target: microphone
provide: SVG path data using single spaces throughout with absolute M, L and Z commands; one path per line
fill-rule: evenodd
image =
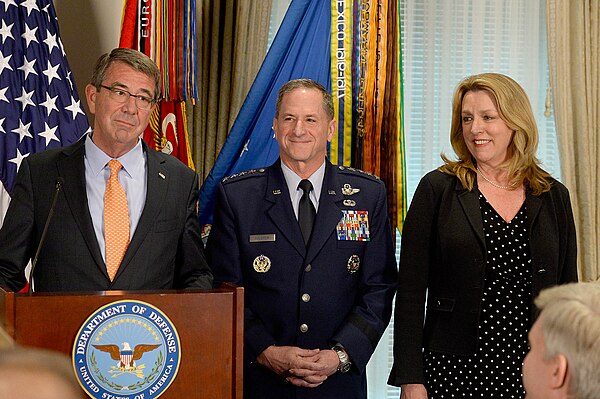
M 57 201 L 58 195 L 64 183 L 64 179 L 59 176 L 56 180 L 54 193 L 53 194 L 51 206 L 44 227 L 40 240 L 37 247 L 35 255 L 33 259 L 29 275 L 29 288 L 28 292 L 30 295 L 33 291 L 33 275 L 38 259 L 39 254 L 44 243 L 46 238 L 48 228 L 52 218 Z

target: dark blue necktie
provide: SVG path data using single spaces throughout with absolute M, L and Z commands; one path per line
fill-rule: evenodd
M 299 202 L 298 215 L 298 221 L 304 238 L 305 244 L 308 244 L 312 230 L 316 213 L 315 209 L 309 197 L 309 192 L 313 189 L 312 185 L 310 181 L 304 178 L 299 184 L 299 188 L 304 192 Z

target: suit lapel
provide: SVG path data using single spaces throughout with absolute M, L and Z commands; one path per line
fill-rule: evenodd
M 280 160 L 278 160 L 268 169 L 267 182 L 267 189 L 265 195 L 265 199 L 273 204 L 267 211 L 267 214 L 272 221 L 282 234 L 303 257 L 306 253 L 306 249 L 300 228 L 293 210 L 289 192 L 281 168 Z
M 527 219 L 528 231 L 531 232 L 533 224 L 539 213 L 542 205 L 542 201 L 539 197 L 531 195 L 528 189 L 526 193 L 526 199 L 525 199 Z
M 169 184 L 169 174 L 165 167 L 165 163 L 154 150 L 148 148 L 145 142 L 142 141 L 143 148 L 147 158 L 147 187 L 145 204 L 137 226 L 114 280 L 115 281 L 122 272 L 128 265 L 135 255 L 140 246 L 143 242 L 155 223 L 162 208 Z
M 458 199 L 473 230 L 483 246 L 485 248 L 485 241 L 483 225 L 479 200 L 478 196 L 479 192 L 476 185 L 473 190 L 469 191 L 463 188 L 461 182 L 457 181 L 455 190 L 462 191 L 458 195 Z
M 85 136 L 75 144 L 67 148 L 62 152 L 65 156 L 57 161 L 57 166 L 60 176 L 64 178 L 65 183 L 63 185 L 65 196 L 73 217 L 78 226 L 85 241 L 92 257 L 96 264 L 102 272 L 108 278 L 105 265 L 100 250 L 88 206 L 86 187 L 84 158 L 85 150 Z
M 324 178 L 319 200 L 319 207 L 308 248 L 306 262 L 311 262 L 321 250 L 332 234 L 335 234 L 336 228 L 342 216 L 342 212 L 338 203 L 344 199 L 340 192 L 341 185 L 339 181 L 336 167 L 326 160 L 326 166 Z

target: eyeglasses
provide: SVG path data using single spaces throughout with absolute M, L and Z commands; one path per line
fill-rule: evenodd
M 126 103 L 131 96 L 135 99 L 135 103 L 138 108 L 143 110 L 147 110 L 151 109 L 154 104 L 157 101 L 144 95 L 136 95 L 128 91 L 121 88 L 110 87 L 103 85 L 98 86 L 105 89 L 109 90 L 109 97 L 113 100 L 121 104 Z

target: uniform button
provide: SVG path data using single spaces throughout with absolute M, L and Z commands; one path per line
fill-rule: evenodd
M 302 295 L 302 301 L 305 302 L 309 302 L 311 298 L 309 294 L 307 293 L 306 293 Z
M 300 330 L 302 333 L 306 333 L 308 330 L 309 329 L 307 324 L 301 324 L 300 326 Z
M 312 269 L 312 267 L 309 263 L 305 268 L 305 272 L 310 272 Z

